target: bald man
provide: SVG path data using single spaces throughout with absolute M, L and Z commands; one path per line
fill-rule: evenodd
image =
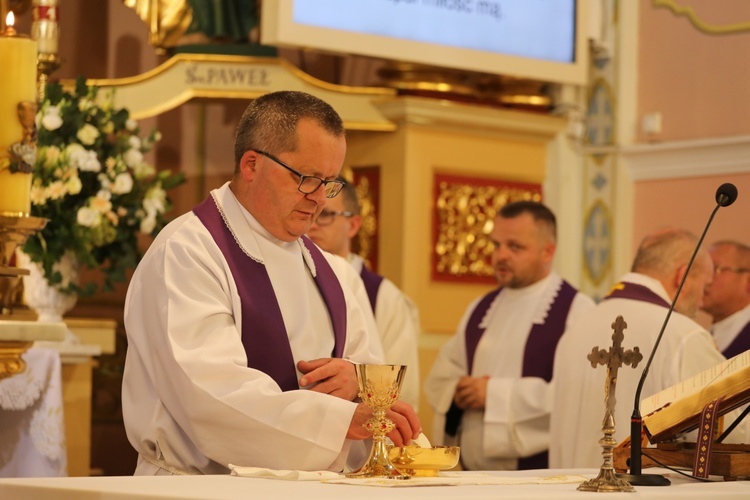
M 697 243 L 696 235 L 681 229 L 663 229 L 647 235 L 641 243 L 631 269 L 599 304 L 564 333 L 556 351 L 553 378 L 555 391 L 552 406 L 551 423 L 550 468 L 596 468 L 602 464 L 601 446 L 606 368 L 593 369 L 587 357 L 594 346 L 605 349 L 612 345 L 613 323 L 621 315 L 627 324 L 624 334 L 623 348 L 628 350 L 638 345 L 645 358 L 650 355 L 671 303 L 686 271 L 687 265 Z M 724 361 L 709 333 L 693 319 L 699 309 L 705 288 L 713 277 L 713 263 L 704 249 L 698 253 L 687 277 L 644 384 L 641 395 L 649 396 Z M 629 436 L 635 394 L 643 364 L 636 369 L 626 366 L 620 367 L 617 377 L 614 439 L 619 442 Z

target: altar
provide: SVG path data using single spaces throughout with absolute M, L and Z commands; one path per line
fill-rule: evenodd
M 393 480 L 394 487 L 344 484 L 333 484 L 317 481 L 295 481 L 240 477 L 227 475 L 205 476 L 166 476 L 0 479 L 0 498 L 11 500 L 20 499 L 50 500 L 85 499 L 120 500 L 141 498 L 160 499 L 209 499 L 222 500 L 256 498 L 305 498 L 309 500 L 323 499 L 328 500 L 355 498 L 362 500 L 403 498 L 412 499 L 490 499 L 505 498 L 546 499 L 593 498 L 595 493 L 576 491 L 577 484 L 532 484 L 535 479 L 563 475 L 581 475 L 587 478 L 595 477 L 598 470 L 546 470 L 486 472 L 497 479 L 507 478 L 511 484 L 477 484 L 446 486 L 407 486 L 408 481 Z M 639 487 L 627 497 L 657 499 L 710 498 L 750 498 L 750 481 L 700 483 L 669 471 L 654 469 L 658 473 L 667 474 L 673 485 L 665 487 Z
M 111 354 L 115 352 L 115 335 L 116 321 L 97 319 L 66 318 L 65 323 L 55 324 L 35 322 L 29 311 L 18 311 L 13 317 L 24 318 L 16 321 L 0 320 L 0 357 L 9 350 L 16 351 L 19 357 L 36 342 L 45 347 L 47 352 L 57 352 L 58 373 L 56 377 L 62 384 L 55 387 L 59 398 L 57 411 L 62 410 L 64 417 L 64 438 L 63 447 L 67 456 L 67 476 L 88 476 L 91 472 L 91 414 L 93 369 L 97 363 L 96 358 L 101 355 Z M 76 335 L 81 342 L 74 344 L 61 342 L 65 337 L 66 327 Z M 13 348 L 18 343 L 22 344 L 23 349 Z M 4 406 L 0 397 L 0 409 Z M 34 366 L 35 370 L 39 370 L 41 366 Z M 21 380 L 22 374 L 15 377 Z M 8 358 L 9 364 L 14 358 Z

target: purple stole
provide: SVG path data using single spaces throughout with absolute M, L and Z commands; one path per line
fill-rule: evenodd
M 618 282 L 603 299 L 604 300 L 616 298 L 621 298 L 646 302 L 657 305 L 669 308 L 670 304 L 657 294 L 645 286 L 628 282 Z
M 241 337 L 248 361 L 248 367 L 262 371 L 274 379 L 283 391 L 299 389 L 295 364 L 283 319 L 273 287 L 264 265 L 249 257 L 238 244 L 218 209 L 216 202 L 211 195 L 192 210 L 212 236 L 227 262 L 236 285 L 241 304 L 242 320 Z M 315 282 L 326 304 L 332 323 L 335 339 L 332 357 L 342 357 L 346 334 L 346 305 L 343 291 L 337 277 L 320 251 L 307 237 L 303 236 L 302 241 L 311 254 L 317 270 Z
M 551 306 L 544 323 L 532 325 L 526 343 L 523 356 L 522 377 L 537 377 L 549 382 L 552 378 L 554 355 L 558 343 L 564 332 L 568 314 L 573 301 L 578 291 L 567 282 L 563 280 L 557 295 Z M 465 332 L 468 374 L 472 373 L 474 358 L 477 346 L 485 330 L 480 324 L 490 306 L 503 288 L 499 288 L 484 296 L 477 305 L 468 320 Z M 518 462 L 518 470 L 548 468 L 548 452 L 544 451 L 533 456 L 520 458 Z M 455 436 L 461 414 L 456 415 L 456 411 L 463 412 L 453 404 L 446 415 L 446 433 Z
M 381 276 L 371 271 L 363 264 L 360 275 L 363 281 L 373 313 L 375 312 L 376 308 L 377 295 L 384 278 Z
M 555 348 L 565 329 L 566 320 L 571 306 L 577 292 L 567 281 L 563 281 L 556 297 L 552 304 L 544 323 L 532 325 L 525 347 L 522 373 L 522 377 L 538 377 L 551 382 Z M 471 315 L 466 328 L 466 345 L 468 373 L 472 373 L 474 355 L 478 344 L 485 330 L 479 325 L 496 296 L 503 290 L 500 288 L 486 295 L 479 303 Z
M 750 323 L 748 323 L 738 334 L 732 342 L 722 353 L 727 359 L 731 358 L 749 349 L 750 349 Z

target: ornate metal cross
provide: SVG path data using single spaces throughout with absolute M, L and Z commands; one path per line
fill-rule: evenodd
M 581 484 L 577 489 L 584 491 L 634 491 L 632 486 L 626 481 L 617 477 L 614 472 L 612 460 L 612 450 L 617 443 L 612 436 L 614 432 L 614 414 L 616 399 L 615 394 L 618 370 L 623 364 L 631 365 L 634 369 L 643 358 L 638 347 L 626 351 L 621 347 L 624 336 L 623 330 L 628 327 L 622 316 L 617 316 L 616 320 L 611 325 L 614 331 L 612 337 L 613 343 L 609 350 L 599 349 L 598 346 L 594 347 L 587 357 L 593 368 L 602 365 L 607 365 L 607 374 L 605 384 L 605 413 L 602 430 L 605 437 L 599 441 L 603 449 L 602 454 L 604 461 L 598 477 L 587 481 Z

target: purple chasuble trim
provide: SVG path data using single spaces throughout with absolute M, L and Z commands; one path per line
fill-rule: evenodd
M 249 367 L 260 370 L 270 376 L 283 391 L 299 389 L 295 365 L 284 322 L 273 287 L 264 265 L 254 260 L 244 253 L 226 224 L 213 197 L 209 195 L 207 199 L 192 210 L 210 233 L 226 260 L 232 274 L 241 301 L 242 323 L 241 339 L 245 350 Z
M 526 343 L 522 372 L 522 377 L 539 377 L 550 383 L 552 377 L 552 372 L 556 347 L 565 330 L 567 318 L 573 301 L 578 291 L 567 282 L 563 281 L 556 297 L 551 306 L 544 323 L 533 325 Z
M 342 358 L 346 340 L 347 320 L 346 302 L 342 287 L 337 277 L 322 253 L 309 237 L 304 235 L 300 238 L 311 255 L 316 267 L 316 276 L 314 280 L 323 298 L 331 318 L 335 341 L 332 357 Z
M 722 353 L 727 359 L 731 358 L 749 349 L 750 349 L 750 323 L 748 323 L 738 334 L 732 342 Z
M 383 277 L 369 270 L 363 265 L 359 276 L 362 278 L 365 288 L 373 313 L 374 313 L 376 309 L 377 295 L 380 287 L 384 279 Z
M 551 306 L 544 323 L 532 325 L 525 347 L 522 377 L 539 377 L 548 382 L 552 379 L 552 368 L 556 346 L 564 331 L 567 318 L 572 302 L 578 291 L 567 282 L 563 280 L 559 290 Z M 498 288 L 482 298 L 472 313 L 467 323 L 465 335 L 468 373 L 472 374 L 473 362 L 477 346 L 485 330 L 479 326 L 490 306 L 502 289 Z
M 623 281 L 616 284 L 613 288 L 602 300 L 606 300 L 616 298 L 621 298 L 646 302 L 657 305 L 669 308 L 670 304 L 660 296 L 647 287 L 642 285 Z

